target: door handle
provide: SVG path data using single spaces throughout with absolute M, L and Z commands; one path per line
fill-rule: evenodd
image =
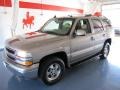
M 91 37 L 91 40 L 95 40 L 95 38 L 93 37 Z
M 104 38 L 106 34 L 103 34 Z

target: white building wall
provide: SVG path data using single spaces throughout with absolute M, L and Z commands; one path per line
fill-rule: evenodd
M 17 35 L 32 31 L 35 31 L 39 29 L 48 19 L 53 17 L 55 15 L 59 17 L 60 16 L 74 15 L 73 16 L 77 15 L 81 16 L 79 15 L 89 14 L 93 14 L 97 12 L 101 12 L 101 4 L 98 2 L 94 0 L 12 0 L 12 7 L 5 7 L 0 4 L 0 37 L 0 48 L 3 48 L 5 43 L 5 40 L 8 38 L 12 37 L 12 34 Z M 33 8 L 24 8 L 24 7 L 20 5 L 19 6 L 20 2 L 25 2 L 34 4 L 44 4 L 50 6 L 48 5 L 54 6 L 58 6 L 59 11 L 58 9 L 54 10 L 44 9 L 46 8 L 42 6 L 38 6 L 42 8 L 43 9 L 35 9 L 33 5 Z M 34 19 L 31 24 L 31 29 L 27 23 L 28 27 L 25 24 L 23 29 L 23 24 L 26 23 L 27 16 L 26 15 L 27 12 L 29 12 L 29 18 L 34 17 Z M 77 11 L 82 10 L 83 10 L 83 13 Z M 62 10 L 59 10 L 61 9 L 62 7 Z M 6 0 L 9 1 L 11 0 Z M 60 9 L 59 8 L 60 6 Z M 67 10 L 68 9 L 70 10 Z M 33 23 L 35 24 L 32 24 Z

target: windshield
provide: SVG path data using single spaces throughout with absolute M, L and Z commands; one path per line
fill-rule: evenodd
M 41 32 L 50 34 L 61 35 L 67 35 L 70 31 L 72 27 L 73 23 L 74 20 L 70 18 L 65 18 L 67 19 L 63 18 L 56 18 L 49 20 L 43 27 L 41 30 Z

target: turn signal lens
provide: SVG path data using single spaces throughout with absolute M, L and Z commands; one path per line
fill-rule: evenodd
M 29 66 L 33 64 L 33 62 L 31 61 L 26 61 L 22 62 L 20 62 L 18 63 L 25 66 Z

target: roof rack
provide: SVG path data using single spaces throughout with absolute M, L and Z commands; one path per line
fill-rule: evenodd
M 74 17 L 72 15 L 68 15 L 70 17 Z
M 107 18 L 106 16 L 101 16 L 100 17 L 108 19 Z
M 55 16 L 52 18 L 56 18 L 56 14 Z
M 92 15 L 92 14 L 86 14 L 85 17 L 93 16 Z

